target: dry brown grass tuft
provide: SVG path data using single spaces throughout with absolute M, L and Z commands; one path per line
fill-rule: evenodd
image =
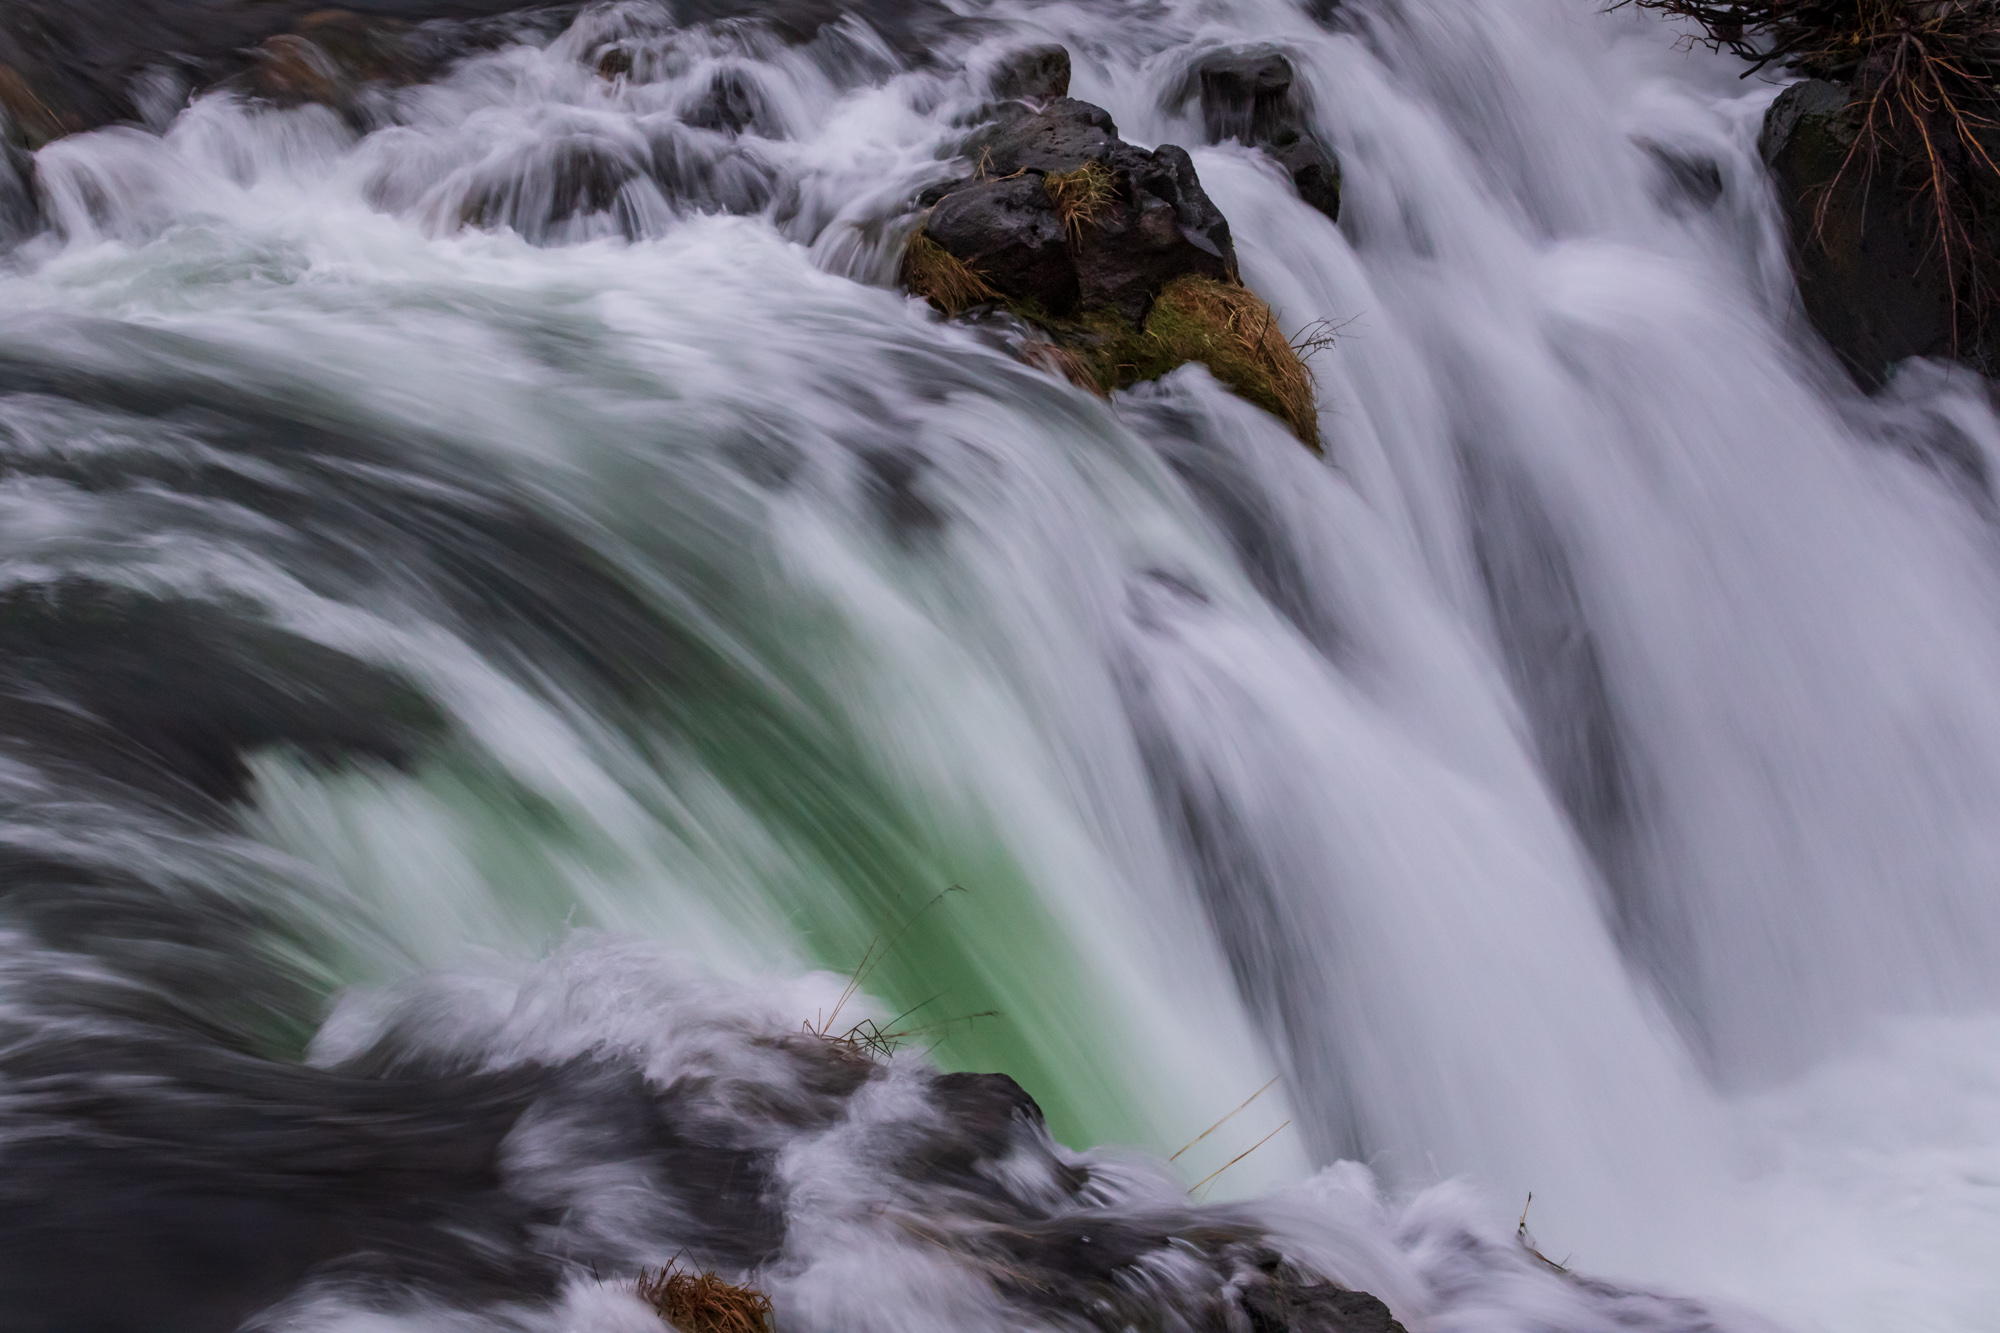
M 710 1271 L 697 1274 L 680 1268 L 676 1260 L 660 1270 L 641 1272 L 635 1293 L 681 1333 L 772 1333 L 773 1306 L 769 1296 L 751 1286 L 729 1283 Z
M 1309 369 L 1281 330 L 1270 307 L 1246 287 L 1206 278 L 1189 277 L 1176 280 L 1162 291 L 1146 321 L 1141 341 L 1155 343 L 1159 352 L 1176 364 L 1191 360 L 1200 361 L 1245 398 L 1283 419 L 1301 440 L 1316 451 L 1320 448 L 1316 383 Z
M 2000 193 L 2000 18 L 2000 0 L 1615 0 L 1610 9 L 1633 6 L 1693 21 L 1700 32 L 1688 40 L 1749 59 L 1752 72 L 1774 65 L 1848 83 L 1855 139 L 1837 175 L 1816 207 L 1815 232 L 1823 235 L 1828 200 L 1842 184 L 1866 190 L 1886 166 L 1889 184 L 1909 189 L 1925 202 L 1935 225 L 1936 243 L 1965 314 L 1982 323 L 1996 307 L 1996 260 L 1980 231 L 1993 220 L 1981 218 L 1983 200 Z
M 1114 200 L 1115 184 L 1112 174 L 1101 162 L 1092 159 L 1073 171 L 1045 175 L 1043 182 L 1045 191 L 1058 218 L 1073 242 L 1080 239 L 1083 227 L 1103 216 Z
M 948 251 L 921 228 L 912 234 L 904 253 L 900 277 L 902 285 L 909 292 L 924 298 L 947 315 L 956 315 L 975 305 L 1001 299 L 1000 295 L 977 270 Z

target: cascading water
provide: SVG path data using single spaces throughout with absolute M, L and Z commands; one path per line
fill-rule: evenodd
M 1772 90 L 1675 48 L 1671 31 L 1570 0 L 1351 0 L 1317 16 L 1278 2 L 863 7 L 802 37 L 754 16 L 678 23 L 665 5 L 632 0 L 553 20 L 347 120 L 217 96 L 38 152 L 40 214 L 0 268 L 0 617 L 7 625 L 4 1007 L 0 1042 L 10 1225 L 0 1304 L 19 1312 L 129 1258 L 140 1235 L 326 1228 L 262 1199 L 272 1180 L 341 1178 L 418 1200 L 485 1122 L 476 1096 L 312 1072 L 545 1070 L 579 1107 L 601 1096 L 577 1057 L 620 1051 L 652 1076 L 754 1081 L 788 1032 L 912 1010 L 927 1033 L 834 1129 L 732 1091 L 713 1104 L 784 1185 L 779 1317 L 793 1328 L 1019 1328 L 1023 1315 L 935 1257 L 863 1149 L 902 1122 L 924 1060 L 1019 1078 L 1063 1142 L 1174 1150 L 1281 1077 L 1176 1167 L 1090 1151 L 1108 1209 L 1155 1210 L 1289 1120 L 1210 1188 L 1328 1274 L 1382 1295 L 1411 1328 L 2000 1329 L 2000 1063 L 1990 1011 L 2000 994 L 2000 571 L 1987 478 L 2000 430 L 1973 377 L 1912 364 L 1881 398 L 1861 399 L 1801 331 L 1753 137 Z M 1331 319 L 1343 334 L 1318 360 L 1325 461 L 1196 368 L 1103 403 L 890 289 L 909 199 L 946 176 L 996 57 L 1029 40 L 1068 45 L 1077 84 L 1135 143 L 1185 143 L 1234 232 L 1245 278 L 1291 327 Z M 535 1307 L 463 1254 L 294 1292 L 272 1326 L 642 1328 L 651 1317 L 577 1265 L 665 1260 L 680 1224 L 611 1145 L 586 1152 L 558 1108 L 504 1132 L 505 1191 L 556 1216 L 529 1248 L 572 1264 L 565 1298 Z M 1347 180 L 1337 229 L 1251 149 L 1205 141 L 1187 77 L 1203 54 L 1256 42 L 1288 52 Z M 1543 1269 L 1507 1237 L 1528 1191 L 1547 1253 L 1712 1305 L 1619 1296 Z M 157 1284 L 193 1310 L 214 1257 L 193 1240 Z M 467 1219 L 393 1214 L 411 1254 Z M 839 992 L 878 941 L 863 1001 Z

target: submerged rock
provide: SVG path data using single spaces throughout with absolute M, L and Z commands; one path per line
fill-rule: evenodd
M 316 103 L 349 110 L 363 89 L 372 84 L 406 84 L 425 75 L 428 66 L 409 37 L 408 25 L 394 19 L 368 19 L 347 10 L 316 10 L 299 20 L 293 30 L 274 35 L 249 51 L 254 64 L 234 82 L 253 97 L 279 105 Z
M 1235 140 L 1262 149 L 1285 170 L 1304 201 L 1336 222 L 1340 213 L 1341 173 L 1337 157 L 1311 132 L 1308 106 L 1288 57 L 1274 50 L 1258 50 L 1213 56 L 1197 67 L 1195 75 L 1204 126 L 1213 141 Z
M 4 250 L 33 234 L 40 224 L 41 210 L 33 158 L 16 145 L 0 141 L 0 250 Z
M 761 91 L 743 70 L 726 70 L 717 73 L 707 91 L 686 116 L 687 123 L 697 128 L 739 134 L 768 123 L 771 115 Z
M 1066 48 L 1056 44 L 1044 44 L 1025 48 L 1008 55 L 990 76 L 993 95 L 999 99 L 1043 101 L 1066 97 L 1070 88 L 1072 69 L 1071 58 Z
M 284 105 L 316 101 L 347 108 L 357 90 L 371 83 L 406 83 L 430 76 L 468 50 L 491 44 L 496 34 L 481 22 L 538 9 L 523 0 L 351 0 L 340 8 L 315 0 L 9 0 L 0 6 L 0 104 L 15 138 L 29 147 L 108 124 L 144 120 L 141 89 L 162 81 L 194 92 L 224 86 Z

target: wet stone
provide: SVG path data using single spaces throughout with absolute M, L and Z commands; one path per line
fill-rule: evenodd
M 968 142 L 966 153 L 986 178 L 1007 177 L 1023 171 L 1049 173 L 1075 170 L 1089 160 L 1105 161 L 1118 141 L 1116 126 L 1107 110 L 1063 96 L 1033 114 L 1008 116 Z
M 1860 386 L 1873 389 L 1885 381 L 1890 365 L 1909 356 L 1952 356 L 1957 349 L 1954 334 L 1955 298 L 1951 277 L 1935 243 L 1935 227 L 1922 200 L 1909 191 L 1869 187 L 1866 171 L 1846 170 L 1858 130 L 1847 110 L 1848 93 L 1844 85 L 1811 79 L 1786 88 L 1767 113 L 1759 144 L 1785 218 L 1804 313 Z
M 459 211 L 463 224 L 475 227 L 509 226 L 531 241 L 549 240 L 556 226 L 571 219 L 614 211 L 627 184 L 642 174 L 644 164 L 622 146 L 579 136 L 534 145 L 504 166 L 494 169 L 469 190 Z
M 1309 1278 L 1284 1264 L 1271 1264 L 1260 1277 L 1245 1284 L 1240 1301 L 1252 1333 L 1404 1333 L 1403 1328 L 1384 1303 L 1372 1295 Z
M 1278 52 L 1254 52 L 1215 57 L 1203 63 L 1198 72 L 1203 123 L 1214 140 L 1235 138 L 1247 144 L 1267 142 L 1282 129 L 1298 130 L 1297 116 L 1290 100 L 1295 77 L 1289 58 Z
M 1114 309 L 1129 320 L 1142 319 L 1161 288 L 1186 275 L 1233 280 L 1236 262 L 1227 222 L 1205 192 L 1185 150 L 1168 144 L 1152 152 L 1122 141 L 1108 112 L 1075 99 L 1059 98 L 1037 111 L 1008 114 L 969 141 L 966 152 L 979 169 L 976 178 L 933 188 L 923 199 L 936 202 L 927 225 L 929 235 L 1011 301 L 1036 305 L 1046 314 L 1065 315 L 1077 307 Z M 1097 169 L 1107 192 L 1086 218 L 1062 219 L 1049 192 L 1049 178 Z
M 1336 222 L 1339 216 L 1342 180 L 1337 156 L 1313 135 L 1310 125 L 1309 106 L 1290 59 L 1278 51 L 1261 50 L 1223 54 L 1209 58 L 1196 69 L 1194 78 L 1204 126 L 1213 143 L 1232 139 L 1263 150 L 1287 172 L 1302 200 Z
M 36 232 L 41 224 L 40 202 L 36 184 L 34 160 L 26 151 L 13 144 L 0 141 L 0 252 L 18 243 Z
M 972 184 L 946 194 L 933 210 L 927 227 L 932 237 L 954 255 L 985 275 L 997 290 L 1016 301 L 1035 301 L 1051 313 L 1065 313 L 1077 305 L 1079 280 L 1066 235 L 1051 206 L 1041 176 L 1025 174 L 1013 178 Z
M 1043 101 L 1067 97 L 1071 81 L 1071 58 L 1066 48 L 1055 43 L 1029 47 L 1010 54 L 994 72 L 991 84 L 994 96 L 1002 99 Z
M 762 93 L 744 72 L 732 70 L 718 73 L 705 94 L 687 115 L 687 122 L 697 128 L 740 133 L 758 126 L 769 118 Z

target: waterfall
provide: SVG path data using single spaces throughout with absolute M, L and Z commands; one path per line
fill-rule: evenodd
M 114 1265 L 123 1225 L 265 1227 L 264 1214 L 137 1205 L 44 1145 L 113 1133 L 36 1101 L 34 1079 L 256 1064 L 271 1079 L 359 1067 L 390 1042 L 449 1072 L 629 1051 L 645 1070 L 750 1068 L 768 1035 L 872 1020 L 914 1031 L 893 1065 L 1010 1073 L 1132 1208 L 1201 1191 L 1425 1329 L 1601 1328 L 1608 1298 L 1523 1257 L 1511 1240 L 1523 1199 L 1548 1258 L 1671 1296 L 1618 1298 L 1632 1327 L 1975 1330 L 2000 1300 L 2000 1044 L 2000 559 L 1990 485 L 2000 426 L 1976 376 L 1918 363 L 1863 398 L 1801 322 L 1755 133 L 1775 91 L 1649 20 L 1575 0 L 1164 0 L 861 6 L 814 25 L 619 0 L 551 18 L 348 114 L 213 94 L 35 152 L 39 219 L 10 231 L 12 176 L 0 184 L 0 621 L 11 644 L 1 728 L 0 1090 L 0 1142 L 21 1224 L 0 1307 L 33 1301 L 37 1245 L 88 1233 Z M 945 321 L 892 286 L 910 199 L 942 179 L 1006 51 L 1052 40 L 1075 56 L 1074 96 L 1107 108 L 1131 142 L 1184 144 L 1234 232 L 1243 276 L 1290 329 L 1330 320 L 1338 339 L 1317 356 L 1324 459 L 1196 366 L 1104 401 L 1017 360 L 991 324 Z M 800 1329 L 1017 1327 L 980 1286 L 864 1220 L 876 1197 L 835 1131 L 780 1157 L 791 1204 L 779 1307 Z M 1287 54 L 1346 180 L 1336 226 L 1256 150 L 1207 140 L 1189 77 L 1206 55 L 1254 46 Z M 271 1327 L 638 1329 L 630 1303 L 572 1275 L 559 1303 L 500 1315 L 483 1288 L 291 1296 Z M 562 1202 L 561 1252 L 661 1262 L 673 1249 L 638 1185 L 514 1130 L 510 1190 Z M 357 1112 L 300 1091 L 295 1144 Z M 896 1116 L 897 1074 L 856 1118 Z M 161 1124 L 212 1114 L 159 1094 Z

